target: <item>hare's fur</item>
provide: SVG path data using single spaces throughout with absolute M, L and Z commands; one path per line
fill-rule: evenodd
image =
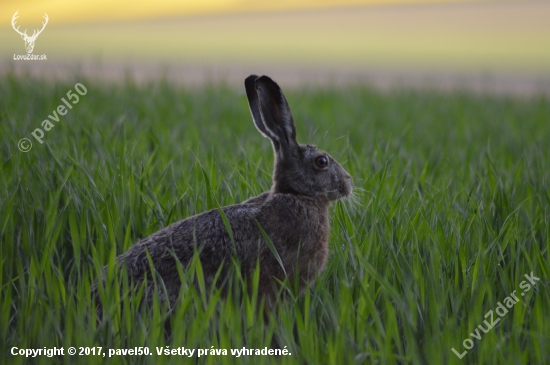
M 227 275 L 232 257 L 237 256 L 244 277 L 250 276 L 259 261 L 260 273 L 260 294 L 265 298 L 267 307 L 273 305 L 279 288 L 279 282 L 287 278 L 292 281 L 298 278 L 302 289 L 314 281 L 324 267 L 328 258 L 329 216 L 329 206 L 331 201 L 347 196 L 351 193 L 353 183 L 350 175 L 329 155 L 313 146 L 298 144 L 293 120 L 286 99 L 278 85 L 268 77 L 252 75 L 244 80 L 252 116 L 257 129 L 272 141 L 275 154 L 273 185 L 270 190 L 239 204 L 223 207 L 223 211 L 229 221 L 233 235 L 232 241 L 218 209 L 214 209 L 177 222 L 136 243 L 125 253 L 117 257 L 116 262 L 119 267 L 126 266 L 128 274 L 134 283 L 141 283 L 147 275 L 149 284 L 153 281 L 147 251 L 155 270 L 163 280 L 166 291 L 160 291 L 161 301 L 166 299 L 173 305 L 179 295 L 181 284 L 177 268 L 178 260 L 185 268 L 197 251 L 199 256 L 207 285 L 212 283 L 217 272 L 221 270 L 221 279 Z M 258 226 L 260 225 L 271 241 L 283 264 L 284 270 L 265 240 Z M 147 288 L 146 295 L 148 302 L 154 291 Z

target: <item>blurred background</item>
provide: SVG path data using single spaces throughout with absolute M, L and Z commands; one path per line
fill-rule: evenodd
M 175 82 L 192 84 L 221 80 L 240 83 L 250 73 L 269 74 L 284 85 L 366 82 L 378 88 L 409 87 L 427 87 L 439 89 L 465 89 L 477 91 L 529 95 L 543 93 L 550 95 L 550 1 L 456 1 L 370 0 L 344 1 L 280 0 L 276 1 L 222 0 L 184 1 L 171 0 L 139 1 L 2 0 L 0 4 L 0 72 L 12 71 L 58 79 L 80 72 L 97 78 L 116 81 L 129 76 L 139 81 L 153 80 L 163 76 Z M 16 25 L 29 34 L 41 28 L 44 14 L 48 13 L 49 23 L 37 39 L 33 54 L 46 54 L 47 61 L 14 60 L 14 55 L 26 54 L 24 42 L 11 26 L 12 16 L 17 10 L 20 14 Z

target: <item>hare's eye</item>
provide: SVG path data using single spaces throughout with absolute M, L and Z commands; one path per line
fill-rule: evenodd
M 327 166 L 328 164 L 328 158 L 324 156 L 320 156 L 315 159 L 315 162 L 318 167 L 323 168 Z

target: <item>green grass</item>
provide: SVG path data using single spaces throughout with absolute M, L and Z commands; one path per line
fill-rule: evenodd
M 298 141 L 314 143 L 337 158 L 355 179 L 360 204 L 336 203 L 331 210 L 331 255 L 326 270 L 304 297 L 290 299 L 266 326 L 254 311 L 259 298 L 240 295 L 238 289 L 226 301 L 188 285 L 179 306 L 169 317 L 158 302 L 148 309 L 138 309 L 138 297 L 119 296 L 115 283 L 108 283 L 102 297 L 106 308 L 103 322 L 97 320 L 89 289 L 103 266 L 138 240 L 173 222 L 208 209 L 239 202 L 270 188 L 272 155 L 270 144 L 253 127 L 242 85 L 211 85 L 189 90 L 162 82 L 140 86 L 128 81 L 122 85 L 110 85 L 75 76 L 73 81 L 53 83 L 3 74 L 0 78 L 0 241 L 0 363 L 137 363 L 150 364 L 187 363 L 181 356 L 156 356 L 156 346 L 217 349 L 270 347 L 274 336 L 291 352 L 291 356 L 205 356 L 187 362 L 206 364 L 358 364 L 367 363 L 390 364 L 545 364 L 550 356 L 549 240 L 550 236 L 550 100 L 539 98 L 526 100 L 459 93 L 443 94 L 427 91 L 397 91 L 385 94 L 361 87 L 290 90 L 286 92 L 297 123 Z M 95 356 L 34 357 L 11 356 L 11 348 L 100 347 L 104 350 L 147 346 L 155 356 L 129 356 L 112 359 Z M 541 279 L 480 341 L 468 335 L 514 290 L 519 293 L 524 274 L 532 273 Z M 29 134 L 54 110 L 77 81 L 86 85 L 88 92 L 45 136 L 43 146 Z M 464 351 L 462 341 L 470 337 L 475 345 L 461 361 L 451 350 Z M 17 142 L 26 136 L 35 144 L 27 154 L 18 151 Z M 185 287 L 201 271 L 198 265 L 183 275 Z M 171 321 L 172 336 L 165 336 L 164 320 Z M 236 287 L 246 284 L 235 278 Z

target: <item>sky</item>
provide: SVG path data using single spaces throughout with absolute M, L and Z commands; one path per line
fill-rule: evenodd
M 463 2 L 467 0 L 344 0 L 265 0 L 261 1 L 243 0 L 159 0 L 152 1 L 134 0 L 96 0 L 92 1 L 74 0 L 1 0 L 0 5 L 0 13 L 3 18 L 10 17 L 18 10 L 20 17 L 19 21 L 24 23 L 41 18 L 45 12 L 59 24 L 93 22 L 172 17 L 218 13 L 234 13 L 263 11 L 279 11 L 365 5 L 403 4 L 414 3 L 440 3 Z
M 381 72 L 393 72 L 441 74 L 454 73 L 484 75 L 501 74 L 530 75 L 539 81 L 539 75 L 550 78 L 550 0 L 425 1 L 391 0 L 301 0 L 256 1 L 246 0 L 164 0 L 144 1 L 112 0 L 0 0 L 0 69 L 26 66 L 35 71 L 42 67 L 45 73 L 51 74 L 48 68 L 56 66 L 62 72 L 67 64 L 82 67 L 115 69 L 119 65 L 144 69 L 169 67 L 193 75 L 201 70 L 217 70 L 221 73 L 258 72 L 268 68 L 280 70 L 312 70 L 315 74 L 340 72 L 377 75 Z M 27 62 L 14 59 L 15 55 L 26 54 L 25 43 L 11 27 L 11 18 L 17 10 L 19 16 L 16 25 L 32 34 L 34 29 L 40 29 L 44 14 L 48 14 L 49 22 L 36 41 L 33 53 L 47 55 L 47 62 Z

